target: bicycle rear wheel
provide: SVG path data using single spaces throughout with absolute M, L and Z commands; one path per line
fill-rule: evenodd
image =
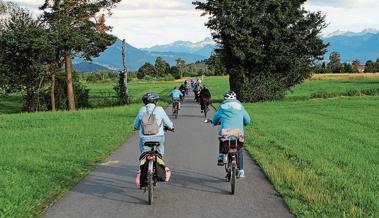
M 148 189 L 148 204 L 151 205 L 152 205 L 153 201 L 153 184 L 154 186 L 153 182 L 154 183 L 153 179 L 153 175 L 152 173 L 148 173 L 148 185 L 147 183 Z
M 234 196 L 235 193 L 236 187 L 236 178 L 237 168 L 236 166 L 232 166 L 231 171 L 231 176 L 230 180 L 231 188 L 231 192 Z

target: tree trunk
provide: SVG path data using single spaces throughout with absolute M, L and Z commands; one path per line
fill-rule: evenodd
M 51 99 L 51 107 L 52 107 L 51 109 L 54 113 L 56 110 L 55 94 L 55 68 L 52 70 L 51 81 L 51 91 L 50 95 Z
M 126 98 L 128 98 L 129 91 L 128 88 L 128 72 L 126 62 L 126 53 L 125 49 L 126 49 L 125 47 L 126 41 L 127 40 L 123 39 L 122 44 L 122 61 L 124 69 L 124 76 L 125 92 Z
M 68 109 L 69 111 L 75 110 L 75 103 L 73 86 L 72 77 L 72 67 L 71 52 L 70 50 L 66 50 L 65 53 L 65 69 L 66 75 L 67 91 Z

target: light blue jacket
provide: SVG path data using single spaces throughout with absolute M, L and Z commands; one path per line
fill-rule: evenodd
M 170 96 L 171 96 L 173 100 L 179 100 L 183 95 L 181 91 L 177 89 L 175 89 L 171 91 Z
M 164 126 L 166 126 L 171 129 L 174 128 L 172 121 L 171 121 L 166 113 L 162 107 L 150 103 L 140 109 L 139 112 L 136 117 L 134 123 L 134 127 L 135 129 L 139 129 L 139 135 L 141 140 L 145 142 L 148 141 L 154 141 L 158 140 L 159 141 L 163 136 L 164 138 Z M 147 111 L 150 115 L 154 109 L 153 115 L 154 113 L 156 116 L 157 121 L 159 125 L 162 124 L 159 133 L 156 135 L 150 135 L 148 136 L 143 134 L 143 131 L 141 127 L 142 120 L 143 116 L 147 113 Z
M 217 111 L 212 120 L 212 123 L 216 125 L 220 122 L 221 122 L 221 126 L 219 134 L 221 135 L 221 130 L 224 129 L 239 129 L 243 135 L 244 133 L 244 126 L 249 124 L 251 123 L 251 119 L 249 115 L 246 111 L 242 104 L 237 100 L 225 100 L 220 106 Z

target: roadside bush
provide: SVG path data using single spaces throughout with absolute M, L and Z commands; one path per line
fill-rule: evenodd
M 169 74 L 165 76 L 164 79 L 166 81 L 174 81 L 175 79 L 173 75 Z

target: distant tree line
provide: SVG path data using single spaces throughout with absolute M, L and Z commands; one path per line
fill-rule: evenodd
M 111 10 L 120 0 L 102 0 L 84 1 L 62 0 L 47 0 L 40 8 L 42 15 L 35 19 L 28 10 L 19 7 L 13 3 L 0 2 L 0 12 L 6 16 L 0 16 L 0 91 L 7 93 L 24 93 L 24 110 L 29 111 L 66 109 L 71 110 L 82 106 L 88 102 L 88 92 L 79 81 L 72 68 L 72 60 L 75 55 L 89 61 L 115 42 L 116 38 L 107 33 L 111 28 L 105 24 L 105 15 L 111 15 Z
M 364 64 L 363 64 L 357 59 L 350 63 L 351 62 L 342 62 L 341 59 L 340 53 L 336 52 L 332 52 L 329 57 L 329 61 L 328 63 L 324 62 L 316 64 L 315 64 L 314 68 L 314 72 L 317 73 L 368 73 L 372 73 L 379 72 L 379 58 L 375 61 L 369 60 Z

